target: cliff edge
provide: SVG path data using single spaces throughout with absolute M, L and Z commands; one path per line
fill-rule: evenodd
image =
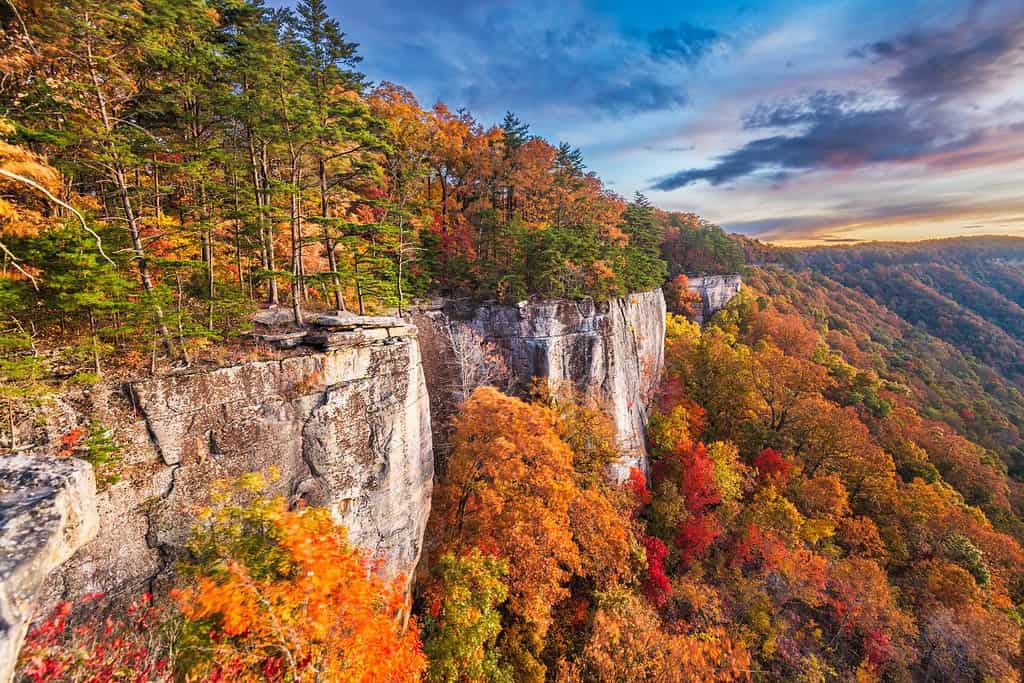
M 409 315 L 419 329 L 431 399 L 437 450 L 444 453 L 448 421 L 460 399 L 478 384 L 492 384 L 513 393 L 525 394 L 534 378 L 546 378 L 557 384 L 566 384 L 601 403 L 612 416 L 623 458 L 613 474 L 620 479 L 626 477 L 631 466 L 646 468 L 645 424 L 660 378 L 664 353 L 665 300 L 660 289 L 599 302 L 591 300 L 529 300 L 510 305 L 506 304 L 452 301 L 418 309 Z

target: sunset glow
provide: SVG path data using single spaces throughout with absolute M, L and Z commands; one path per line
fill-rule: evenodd
M 483 121 L 499 121 L 508 108 L 541 135 L 581 146 L 589 165 L 626 197 L 639 189 L 662 208 L 696 212 L 732 231 L 786 244 L 858 239 L 910 239 L 986 233 L 1024 234 L 1024 196 L 1018 182 L 1024 167 L 1024 4 L 1018 2 L 953 0 L 904 2 L 647 2 L 628 6 L 604 1 L 558 3 L 557 9 L 540 1 L 467 3 L 456 0 L 426 4 L 400 0 L 381 13 L 375 5 L 334 2 L 333 9 L 352 38 L 364 44 L 366 71 L 371 78 L 405 83 L 427 104 L 441 97 L 453 109 L 465 105 Z

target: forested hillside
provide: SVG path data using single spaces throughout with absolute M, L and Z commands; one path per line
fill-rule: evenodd
M 457 421 L 450 469 L 442 476 L 430 545 L 441 557 L 421 599 L 432 676 L 494 679 L 504 670 L 518 680 L 1016 680 L 1019 676 L 1024 549 L 1022 484 L 1009 478 L 1003 458 L 1020 445 L 1017 412 L 1000 412 L 1001 399 L 1019 407 L 1019 393 L 974 359 L 907 323 L 863 294 L 820 275 L 778 268 L 749 270 L 746 290 L 704 328 L 670 315 L 662 392 L 648 426 L 651 472 L 633 471 L 626 492 L 606 487 L 590 477 L 609 437 L 598 416 L 542 389 L 529 405 L 482 388 L 469 399 Z M 469 632 L 467 605 L 477 605 L 481 635 L 469 669 L 451 634 Z M 504 577 L 503 590 L 467 603 L 466 572 L 483 588 L 483 577 Z M 503 563 L 488 565 L 476 553 L 494 554 Z M 551 429 L 544 448 L 531 440 Z M 641 561 L 627 546 L 644 548 Z M 554 550 L 542 559 L 537 545 Z
M 910 323 L 963 350 L 997 371 L 1018 388 L 1024 388 L 1024 238 L 983 238 L 944 240 L 906 245 L 865 245 L 854 248 L 826 248 L 781 255 L 784 261 L 821 272 L 837 281 L 860 290 Z
M 1017 387 L 971 353 L 928 332 L 925 325 L 915 326 L 859 289 L 848 287 L 822 273 L 800 278 L 783 269 L 754 270 L 749 281 L 753 286 L 783 301 L 818 324 L 833 347 L 842 352 L 851 363 L 874 371 L 893 384 L 893 390 L 915 404 L 924 415 L 945 422 L 979 443 L 1000 453 L 1017 477 L 1021 474 L 1021 434 L 1024 427 L 1024 398 Z
M 1022 363 L 1024 359 L 1024 289 L 1024 240 L 1017 238 L 980 237 L 907 244 L 873 244 L 850 247 L 764 251 L 756 256 L 759 263 L 776 264 L 754 272 L 752 281 L 771 293 L 783 296 L 805 314 L 814 316 L 827 331 L 829 339 L 854 362 L 872 365 L 878 372 L 908 388 L 903 392 L 929 416 L 944 421 L 1002 456 L 1016 477 L 1022 474 Z M 797 274 L 811 270 L 811 281 Z

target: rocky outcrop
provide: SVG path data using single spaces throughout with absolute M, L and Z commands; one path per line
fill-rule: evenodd
M 76 550 L 94 538 L 99 526 L 96 504 L 96 487 L 91 467 L 82 461 L 69 458 L 36 458 L 21 456 L 0 457 L 0 681 L 11 680 L 20 645 L 36 609 L 41 587 L 49 572 L 68 560 Z
M 742 290 L 742 277 L 736 273 L 731 275 L 688 275 L 688 289 L 701 297 L 701 309 L 695 313 L 695 320 L 701 325 L 718 311 L 725 307 L 728 302 Z
M 665 302 L 660 289 L 598 303 L 591 300 L 531 300 L 512 305 L 450 302 L 421 309 L 410 314 L 420 331 L 428 384 L 431 388 L 431 408 L 442 451 L 445 426 L 460 396 L 477 384 L 490 383 L 517 393 L 526 393 L 533 378 L 545 377 L 559 384 L 567 384 L 602 403 L 613 417 L 623 458 L 615 474 L 624 478 L 630 466 L 645 466 L 645 427 L 650 401 L 656 389 L 663 363 Z
M 268 314 L 257 322 L 256 337 L 276 358 L 131 382 L 119 387 L 103 384 L 55 400 L 45 421 L 47 436 L 35 452 L 55 452 L 62 433 L 95 423 L 113 427 L 122 457 L 119 480 L 96 494 L 90 467 L 72 459 L 7 458 L 37 479 L 0 473 L 0 519 L 4 520 L 0 569 L 0 614 L 6 627 L 3 653 L 13 658 L 34 606 L 40 615 L 59 600 L 73 600 L 97 591 L 115 600 L 167 585 L 200 511 L 217 505 L 210 487 L 217 479 L 229 482 L 248 472 L 277 472 L 265 493 L 325 507 L 348 529 L 351 540 L 383 560 L 386 573 L 412 575 L 418 560 L 429 510 L 434 468 L 431 419 L 444 428 L 458 399 L 485 382 L 514 393 L 526 393 L 533 379 L 544 376 L 601 402 L 614 419 L 623 458 L 614 475 L 625 478 L 630 466 L 646 466 L 644 428 L 663 362 L 665 301 L 658 290 L 607 301 L 526 301 L 516 305 L 447 303 L 421 309 L 410 316 L 420 329 L 398 319 L 341 315 L 313 317 L 303 329 L 290 328 Z
M 130 383 L 123 398 L 133 419 L 123 419 L 118 438 L 124 446 L 123 479 L 98 494 L 99 535 L 49 578 L 46 601 L 74 598 L 93 591 L 134 597 L 139 591 L 164 585 L 182 551 L 199 510 L 216 504 L 211 498 L 211 484 L 217 480 L 231 481 L 248 472 L 279 472 L 266 493 L 325 507 L 348 528 L 350 539 L 383 560 L 388 574 L 411 576 L 418 559 L 430 504 L 433 470 L 429 406 L 415 330 L 392 320 L 392 332 L 379 335 L 366 328 L 344 339 L 335 337 L 328 351 L 298 350 L 287 357 Z

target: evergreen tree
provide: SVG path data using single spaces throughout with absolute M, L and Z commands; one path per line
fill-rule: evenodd
M 629 238 L 629 243 L 623 255 L 624 262 L 621 268 L 624 284 L 628 291 L 646 290 L 661 286 L 667 277 L 667 267 L 661 256 L 661 245 L 663 238 L 663 231 L 655 217 L 653 208 L 645 196 L 637 191 L 633 202 L 627 208 L 623 217 L 622 229 Z
M 567 142 L 561 142 L 558 147 L 557 164 L 560 172 L 571 177 L 581 177 L 585 171 L 585 166 L 582 153 L 579 148 L 574 148 Z
M 314 102 L 313 131 L 315 142 L 316 183 L 319 196 L 319 211 L 309 219 L 321 226 L 323 250 L 327 258 L 335 308 L 346 310 L 342 277 L 354 277 L 356 264 L 350 256 L 339 259 L 336 248 L 344 238 L 339 229 L 351 222 L 351 210 L 360 204 L 361 189 L 379 178 L 381 171 L 374 155 L 384 146 L 380 136 L 383 126 L 360 97 L 364 85 L 363 75 L 354 70 L 361 58 L 356 53 L 357 44 L 346 41 L 337 21 L 329 18 L 324 0 L 303 0 L 297 5 L 294 24 L 297 38 L 296 58 L 301 66 Z
M 507 111 L 505 115 L 501 126 L 503 133 L 503 141 L 507 156 L 521 147 L 530 139 L 529 130 L 529 125 L 522 122 L 510 111 Z

